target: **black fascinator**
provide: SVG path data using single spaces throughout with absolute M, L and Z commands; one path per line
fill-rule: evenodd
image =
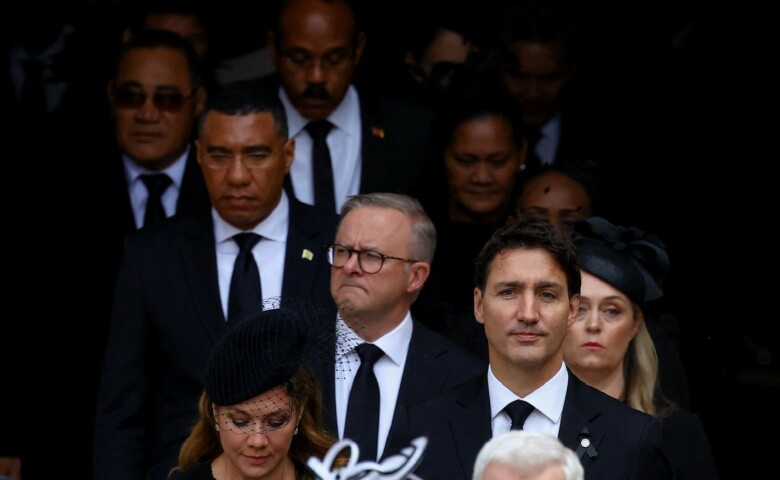
M 656 236 L 643 231 L 635 227 L 626 227 L 615 225 L 600 217 L 590 217 L 575 223 L 575 238 L 581 269 L 600 278 L 624 293 L 633 301 L 640 304 L 658 299 L 663 296 L 663 282 L 669 270 L 669 258 L 663 242 Z

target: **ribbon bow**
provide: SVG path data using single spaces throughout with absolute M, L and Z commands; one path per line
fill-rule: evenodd
M 668 272 L 670 261 L 663 242 L 656 236 L 648 233 L 636 227 L 627 227 L 615 225 L 600 217 L 590 217 L 575 223 L 575 233 L 582 237 L 602 241 L 613 249 L 630 257 L 639 271 L 645 279 L 646 289 L 644 301 L 651 301 L 663 297 L 662 284 Z

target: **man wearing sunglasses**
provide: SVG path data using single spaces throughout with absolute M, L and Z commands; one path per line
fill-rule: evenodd
M 192 212 L 209 212 L 210 203 L 204 180 L 197 164 L 193 139 L 194 125 L 205 104 L 207 93 L 203 85 L 204 67 L 190 43 L 172 31 L 147 30 L 138 33 L 122 46 L 117 54 L 111 76 L 106 88 L 114 126 L 113 137 L 102 146 L 89 149 L 86 154 L 91 158 L 86 186 L 79 194 L 84 197 L 82 211 L 89 225 L 85 227 L 93 236 L 86 241 L 79 237 L 79 242 L 89 246 L 83 268 L 87 283 L 81 287 L 88 293 L 79 292 L 79 314 L 93 315 L 98 340 L 95 344 L 94 380 L 97 391 L 108 333 L 113 297 L 126 236 L 152 222 L 164 223 L 166 218 Z M 154 182 L 147 183 L 146 178 L 162 180 L 158 193 L 153 192 Z

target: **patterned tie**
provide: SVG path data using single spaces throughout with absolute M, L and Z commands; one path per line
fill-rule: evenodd
M 379 420 L 380 395 L 378 384 L 373 368 L 375 363 L 384 353 L 380 348 L 373 344 L 363 343 L 355 348 L 361 359 L 361 363 L 350 391 L 347 409 L 344 437 L 353 440 L 358 446 L 360 450 L 360 460 L 377 461 L 378 428 Z
M 526 419 L 533 412 L 534 408 L 532 405 L 522 400 L 515 400 L 506 406 L 504 409 L 511 419 L 511 430 L 522 430 Z
M 140 177 L 146 187 L 148 194 L 148 198 L 144 218 L 144 226 L 155 224 L 166 218 L 166 214 L 161 201 L 161 197 L 166 190 L 171 185 L 172 181 L 168 175 L 164 174 L 143 174 Z
M 230 286 L 228 305 L 228 323 L 243 313 L 252 311 L 261 308 L 262 296 L 259 271 L 252 252 L 253 247 L 260 241 L 261 236 L 253 232 L 235 234 L 233 239 L 239 247 L 239 252 L 235 261 Z
M 308 123 L 305 128 L 312 138 L 313 143 L 312 150 L 312 160 L 314 191 L 314 204 L 327 210 L 336 211 L 335 201 L 333 171 L 329 149 L 326 141 L 327 135 L 333 126 L 328 120 L 319 120 Z

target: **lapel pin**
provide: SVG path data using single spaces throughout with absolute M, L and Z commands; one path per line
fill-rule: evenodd
M 313 252 L 308 249 L 303 249 L 302 253 L 301 258 L 303 258 L 310 261 L 313 260 Z
M 372 127 L 371 131 L 372 131 L 373 136 L 378 137 L 376 138 L 384 139 L 385 137 L 385 132 L 382 128 L 376 127 Z
M 592 442 L 591 436 L 587 428 L 583 428 L 582 432 L 579 435 L 579 445 L 576 450 L 577 455 L 581 458 L 583 454 L 587 454 L 589 458 L 594 458 L 598 455 L 597 451 L 593 445 Z

